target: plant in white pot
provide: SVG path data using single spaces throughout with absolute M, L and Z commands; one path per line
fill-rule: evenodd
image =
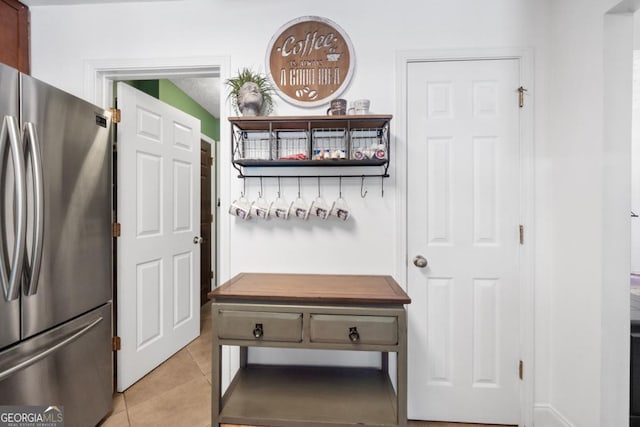
M 271 113 L 273 109 L 273 99 L 272 95 L 274 91 L 268 79 L 265 75 L 255 72 L 247 68 L 239 70 L 237 76 L 224 81 L 229 88 L 229 98 L 236 113 L 240 113 L 244 116 L 265 116 Z

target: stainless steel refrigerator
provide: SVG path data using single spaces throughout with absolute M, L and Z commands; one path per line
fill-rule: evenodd
M 64 407 L 64 426 L 95 426 L 111 409 L 113 388 L 112 319 L 112 153 L 110 137 L 111 118 L 109 112 L 8 67 L 0 63 L 0 243 L 0 281 L 2 285 L 0 300 L 0 405 L 59 405 Z

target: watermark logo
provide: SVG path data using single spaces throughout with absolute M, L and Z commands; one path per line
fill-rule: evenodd
M 19 406 L 0 406 L 0 427 L 64 427 L 64 411 L 63 406 Z

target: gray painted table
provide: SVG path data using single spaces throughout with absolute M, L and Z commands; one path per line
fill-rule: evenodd
M 391 276 L 270 274 L 241 273 L 208 295 L 212 300 L 213 349 L 212 356 L 212 426 L 223 424 L 261 425 L 273 427 L 292 427 L 296 426 L 335 427 L 348 426 L 407 427 L 407 330 L 405 306 L 411 300 Z M 381 368 L 269 365 L 248 364 L 247 347 L 268 347 L 368 351 L 381 352 Z M 223 345 L 240 346 L 240 367 L 225 393 L 221 397 L 221 351 Z M 388 352 L 397 353 L 396 391 L 393 386 L 388 371 Z

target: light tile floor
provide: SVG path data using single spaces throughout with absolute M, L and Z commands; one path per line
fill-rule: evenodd
M 201 335 L 180 351 L 124 392 L 115 394 L 113 412 L 99 425 L 103 427 L 141 427 L 145 426 L 164 427 L 209 427 L 211 422 L 210 418 L 211 380 L 211 312 L 208 304 L 201 309 Z M 488 425 L 409 421 L 409 427 L 501 427 Z

